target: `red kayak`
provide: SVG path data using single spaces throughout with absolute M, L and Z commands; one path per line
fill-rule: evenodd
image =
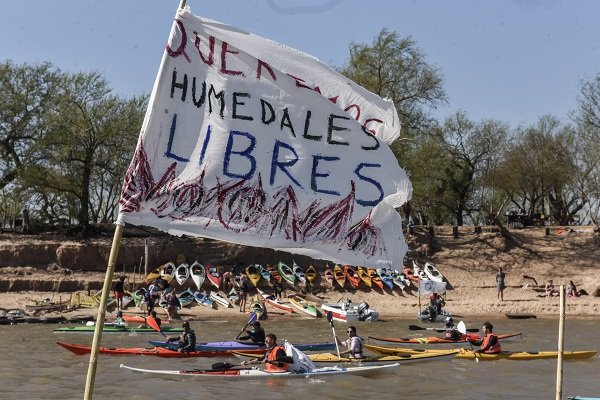
M 129 315 L 125 314 L 121 317 L 125 322 L 140 323 L 145 323 L 147 317 L 136 315 Z M 161 320 L 161 324 L 168 324 L 171 323 L 167 320 Z
M 479 335 L 473 334 L 467 334 L 468 340 L 464 336 L 457 340 L 453 340 L 439 337 L 430 337 L 408 338 L 380 338 L 370 336 L 367 338 L 382 342 L 396 343 L 407 344 L 447 344 L 466 343 L 470 340 L 473 341 L 481 339 Z M 505 340 L 516 337 L 522 335 L 522 333 L 518 332 L 517 333 L 503 334 L 499 334 L 497 335 L 500 340 Z
M 99 347 L 99 354 L 118 355 L 138 355 L 155 356 L 169 358 L 209 357 L 235 356 L 230 351 L 224 350 L 197 351 L 184 353 L 160 347 L 146 348 L 115 348 Z M 72 344 L 57 341 L 56 343 L 75 354 L 79 355 L 90 354 L 91 352 L 91 347 L 82 345 Z M 257 350 L 245 350 L 256 354 L 258 357 L 264 355 L 264 349 L 259 349 Z

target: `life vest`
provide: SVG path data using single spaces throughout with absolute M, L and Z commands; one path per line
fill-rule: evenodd
M 495 344 L 490 346 L 487 350 L 484 351 L 484 353 L 493 354 L 499 353 L 502 351 L 498 337 L 492 333 L 488 333 L 484 338 L 484 339 L 481 345 L 481 348 L 485 348 L 490 342 L 493 336 L 496 340 Z
M 347 340 L 347 346 L 350 351 L 350 355 L 349 353 L 350 358 L 363 358 L 363 351 L 364 343 L 362 338 L 358 336 L 355 336 Z M 358 346 L 355 345 L 358 344 Z
M 265 370 L 272 372 L 288 372 L 288 364 L 284 363 L 281 363 L 282 367 L 280 367 L 274 363 L 266 363 Z M 275 361 L 277 358 L 277 354 L 278 350 L 282 350 L 285 354 L 285 346 L 275 346 L 266 353 L 265 357 L 266 361 Z

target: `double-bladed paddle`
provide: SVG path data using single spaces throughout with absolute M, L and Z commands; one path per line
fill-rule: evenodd
M 341 360 L 341 357 L 339 348 L 338 341 L 335 331 L 333 320 L 333 316 L 331 311 L 328 311 L 326 315 L 326 317 L 332 329 L 334 341 L 336 345 L 337 354 L 338 356 L 338 360 Z
M 234 340 L 237 340 L 247 327 L 249 325 L 255 321 L 256 321 L 258 317 L 256 313 L 257 312 L 251 311 L 253 312 L 250 312 L 248 320 L 246 324 L 243 328 L 238 334 L 235 338 Z
M 415 325 L 409 325 L 409 330 L 433 330 L 439 332 L 444 332 L 449 330 L 451 329 L 446 328 L 426 327 L 422 327 Z M 468 332 L 477 332 L 480 330 L 477 328 L 465 328 L 467 333 Z
M 150 315 L 149 314 L 146 318 L 146 323 L 153 329 L 160 333 L 163 337 L 168 337 L 162 332 L 161 328 L 156 320 L 154 316 Z
M 462 335 L 466 335 L 467 331 L 465 324 L 463 321 L 460 321 L 457 326 L 457 329 Z M 473 352 L 475 357 L 475 360 L 478 364 L 479 360 L 478 353 L 476 353 L 471 342 L 470 341 L 468 337 L 467 336 L 467 341 L 469 344 Z

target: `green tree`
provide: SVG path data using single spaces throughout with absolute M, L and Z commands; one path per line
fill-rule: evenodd
M 418 160 L 424 161 L 412 163 L 411 177 L 415 190 L 414 202 L 417 210 L 425 206 L 429 210 L 422 213 L 430 215 L 430 223 L 452 223 L 463 225 L 465 216 L 469 216 L 472 222 L 480 221 L 489 197 L 486 193 L 490 176 L 498 162 L 498 155 L 506 140 L 508 127 L 498 121 L 486 120 L 477 123 L 468 119 L 464 112 L 459 111 L 453 116 L 446 119 L 443 125 L 434 129 L 418 143 L 414 154 Z
M 576 133 L 571 126 L 562 124 L 559 120 L 551 116 L 544 116 L 539 119 L 537 124 L 517 131 L 496 176 L 495 186 L 506 195 L 513 207 L 532 218 L 536 214 L 549 214 L 556 224 L 567 225 L 581 209 L 583 205 L 580 194 L 576 187 L 576 180 L 582 173 L 576 161 Z
M 60 78 L 60 73 L 48 63 L 35 66 L 31 65 L 14 65 L 10 60 L 0 64 L 0 129 L 0 189 L 4 189 L 18 178 L 23 168 L 35 164 L 37 160 L 36 143 L 45 133 L 44 119 L 48 111 L 48 105 L 55 101 L 57 94 L 56 86 Z
M 42 141 L 44 162 L 29 170 L 26 179 L 37 199 L 41 214 L 52 221 L 63 220 L 70 224 L 73 218 L 85 229 L 91 222 L 103 222 L 112 218 L 117 203 L 119 190 L 123 175 L 136 143 L 146 103 L 146 97 L 125 99 L 113 94 L 105 79 L 98 72 L 65 75 L 59 85 L 60 94 L 53 105 L 53 113 L 48 119 L 48 131 Z
M 578 151 L 578 163 L 586 173 L 583 173 L 578 182 L 578 186 L 581 194 L 585 201 L 586 205 L 587 216 L 595 225 L 599 225 L 600 211 L 600 168 L 597 167 L 600 163 L 600 72 L 592 79 L 588 81 L 582 81 L 578 98 L 579 108 L 574 114 L 574 118 L 579 132 Z
M 438 70 L 426 62 L 425 56 L 411 37 L 402 38 L 396 33 L 383 28 L 371 45 L 351 43 L 350 48 L 350 60 L 347 66 L 343 67 L 340 72 L 353 81 L 382 97 L 393 101 L 399 114 L 405 135 L 413 131 L 425 131 L 434 121 L 429 111 L 447 100 L 442 85 L 442 77 Z

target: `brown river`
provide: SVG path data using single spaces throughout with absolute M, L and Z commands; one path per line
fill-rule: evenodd
M 118 368 L 120 364 L 153 369 L 180 369 L 209 368 L 212 363 L 219 361 L 240 362 L 234 358 L 165 359 L 156 357 L 99 355 L 93 395 L 95 399 L 279 399 L 342 399 L 346 400 L 387 399 L 554 399 L 556 395 L 557 367 L 556 360 L 474 362 L 468 360 L 452 359 L 406 364 L 390 372 L 384 372 L 371 377 L 349 376 L 330 376 L 322 378 L 236 380 L 223 378 L 194 378 L 182 379 L 138 374 Z M 55 344 L 57 340 L 91 346 L 92 334 L 60 333 L 52 332 L 59 325 L 21 324 L 12 326 L 0 325 L 0 399 L 82 399 L 84 394 L 89 357 L 75 355 Z M 558 341 L 558 319 L 509 320 L 503 317 L 493 321 L 497 333 L 524 332 L 521 339 L 503 343 L 503 350 L 526 351 L 556 350 Z M 313 342 L 332 341 L 332 329 L 326 320 L 278 317 L 263 321 L 266 331 L 276 333 L 282 344 L 284 338 L 294 342 Z M 574 395 L 600 397 L 600 361 L 597 355 L 593 359 L 578 361 L 565 361 L 563 368 L 563 399 Z M 600 350 L 599 320 L 566 318 L 565 350 Z M 420 335 L 427 331 L 409 331 L 408 324 L 428 325 L 415 319 L 357 323 L 359 336 L 407 337 Z M 191 322 L 199 341 L 228 340 L 235 337 L 246 321 L 240 316 L 240 320 L 228 321 L 211 319 Z M 157 334 L 103 334 L 102 345 L 110 347 L 147 347 L 147 340 L 162 340 L 161 335 Z M 336 323 L 335 328 L 340 337 L 345 336 L 345 323 Z M 466 320 L 467 327 L 480 327 L 484 320 Z

